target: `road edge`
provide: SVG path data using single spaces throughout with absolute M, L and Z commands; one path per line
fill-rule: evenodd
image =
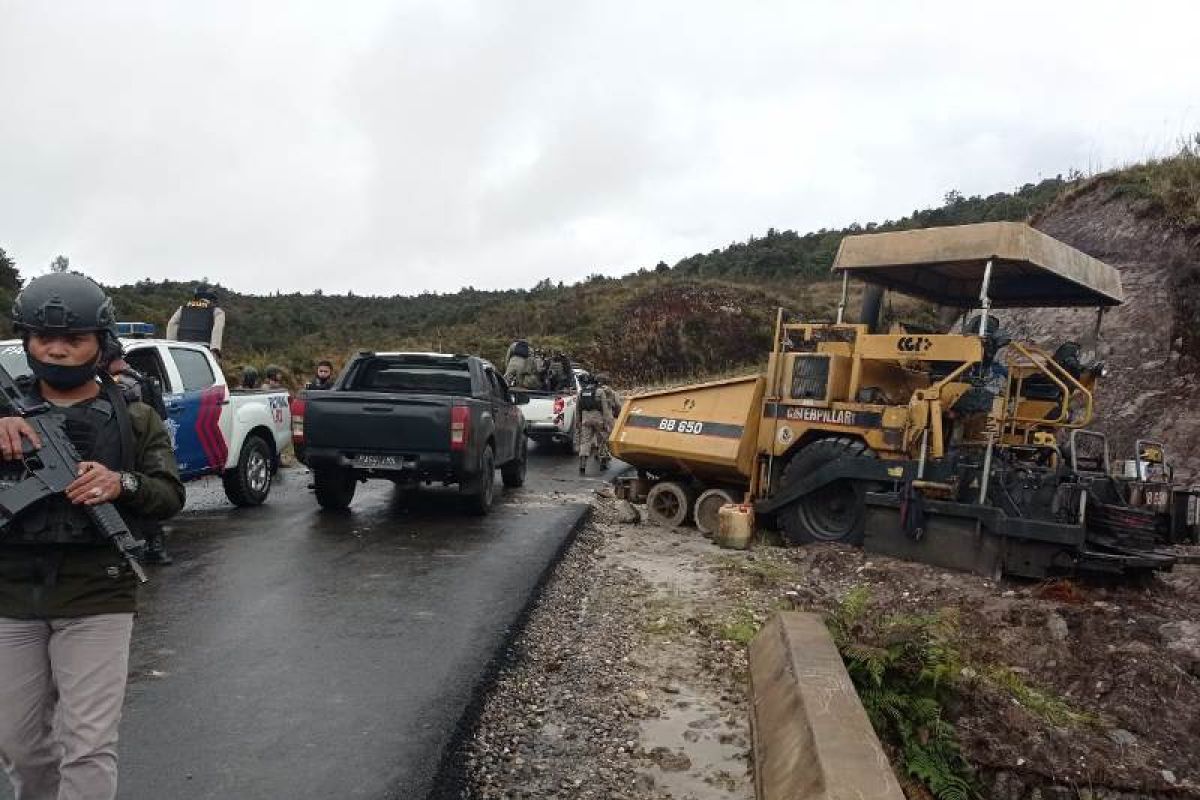
M 459 800 L 466 796 L 467 784 L 462 755 L 466 743 L 470 741 L 478 727 L 485 703 L 500 674 L 520 658 L 513 645 L 525 629 L 534 610 L 542 598 L 546 586 L 555 573 L 564 555 L 574 544 L 578 535 L 591 517 L 594 507 L 590 502 L 569 503 L 576 512 L 566 535 L 533 586 L 524 605 L 506 632 L 499 646 L 485 667 L 480 678 L 472 689 L 470 698 L 442 752 L 433 780 L 433 785 L 425 796 L 426 800 Z

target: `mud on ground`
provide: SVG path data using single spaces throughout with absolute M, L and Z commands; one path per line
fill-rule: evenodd
M 752 798 L 745 645 L 776 609 L 830 611 L 854 586 L 868 586 L 875 614 L 948 613 L 957 616 L 964 667 L 956 707 L 947 709 L 966 755 L 978 771 L 981 796 L 991 798 L 1200 798 L 1200 567 L 1187 564 L 1140 587 L 1104 586 L 1074 582 L 998 582 L 831 545 L 789 549 L 760 543 L 750 552 L 720 550 L 691 528 L 676 530 L 617 523 L 612 499 L 602 498 L 593 521 L 567 555 L 514 647 L 513 660 L 486 702 L 468 756 L 469 796 L 483 798 Z M 982 677 L 997 669 L 1013 676 L 1045 702 L 1021 698 Z

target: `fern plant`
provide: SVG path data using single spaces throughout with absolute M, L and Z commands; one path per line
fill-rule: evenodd
M 925 787 L 937 800 L 968 800 L 979 797 L 970 766 L 961 752 L 954 727 L 944 718 L 943 707 L 953 689 L 953 679 L 962 667 L 954 641 L 958 625 L 950 614 L 870 616 L 870 591 L 862 585 L 848 592 L 828 620 L 830 631 L 877 734 L 900 752 L 904 773 Z

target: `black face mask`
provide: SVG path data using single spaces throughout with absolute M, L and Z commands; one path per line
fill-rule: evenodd
M 27 361 L 35 377 L 57 390 L 65 391 L 77 388 L 94 379 L 97 374 L 97 363 L 69 366 L 40 361 L 27 351 Z

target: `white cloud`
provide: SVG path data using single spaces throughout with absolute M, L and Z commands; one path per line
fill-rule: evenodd
M 104 281 L 207 276 L 244 291 L 308 289 L 383 293 L 529 285 L 544 276 L 571 281 L 598 270 L 617 273 L 711 249 L 772 226 L 805 230 L 901 215 L 939 200 L 948 188 L 986 194 L 1073 168 L 1092 169 L 1162 153 L 1200 124 L 1200 58 L 1191 42 L 1200 11 L 1186 1 L 1133 8 L 1125 3 L 1009 3 L 1002 8 L 949 2 L 761 3 L 454 2 L 240 3 L 149 2 L 126 4 L 0 0 L 0 242 L 30 274 L 61 251 Z

